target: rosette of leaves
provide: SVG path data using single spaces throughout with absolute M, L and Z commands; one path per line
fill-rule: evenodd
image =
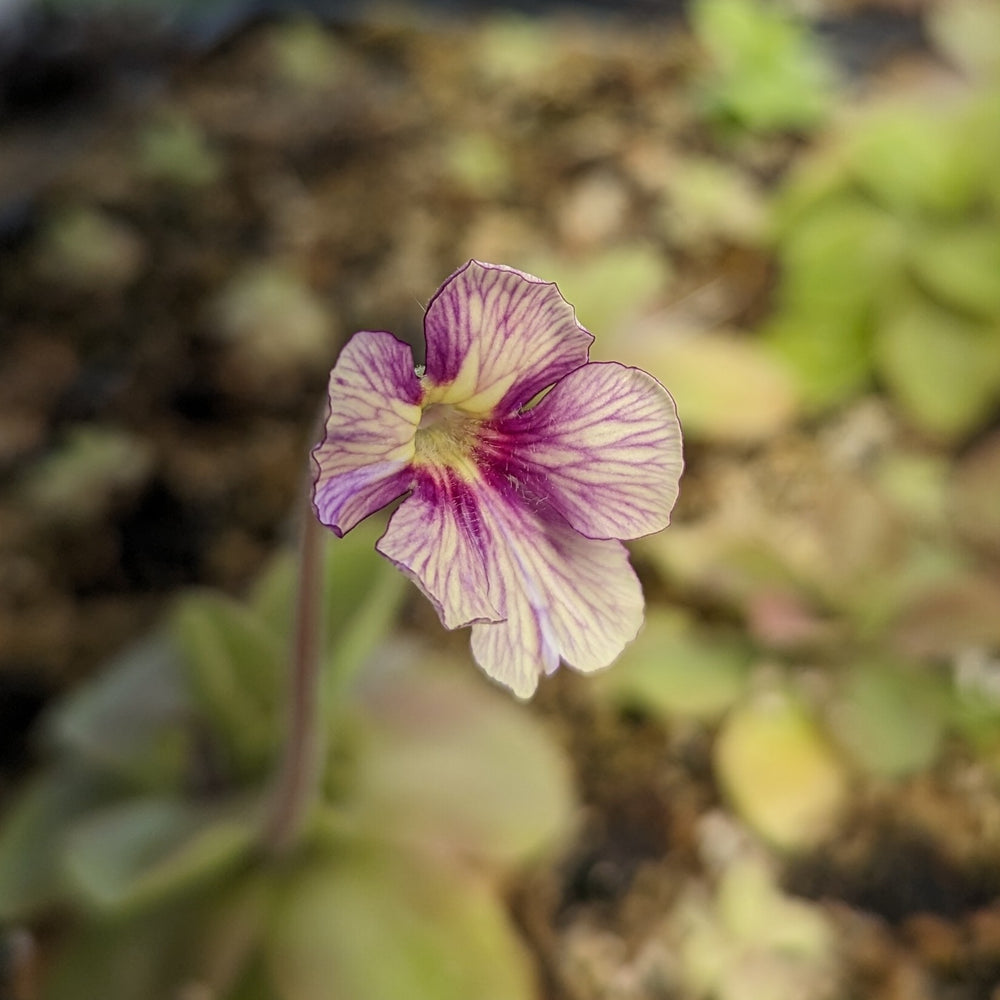
M 795 370 L 806 402 L 819 411 L 845 401 L 877 380 L 909 422 L 932 437 L 948 440 L 963 438 L 985 422 L 1000 401 L 1000 82 L 983 79 L 933 98 L 885 102 L 847 120 L 838 134 L 801 166 L 778 200 L 776 235 L 781 272 L 775 312 L 763 330 L 766 341 Z
M 570 821 L 572 800 L 565 762 L 531 717 L 465 668 L 453 670 L 413 642 L 385 640 L 405 585 L 402 576 L 373 552 L 376 524 L 328 544 L 325 729 L 329 733 L 323 789 L 297 850 L 276 859 L 261 848 L 262 822 L 270 799 L 269 774 L 283 735 L 283 695 L 294 566 L 281 558 L 244 603 L 207 590 L 182 597 L 165 628 L 127 653 L 51 712 L 43 732 L 51 760 L 13 804 L 0 831 L 0 919 L 13 923 L 55 919 L 62 930 L 46 959 L 41 995 L 56 1000 L 204 995 L 235 1000 L 344 996 L 360 1000 L 477 998 L 517 1000 L 532 994 L 533 978 L 525 952 L 509 924 L 498 889 L 505 875 L 558 838 Z

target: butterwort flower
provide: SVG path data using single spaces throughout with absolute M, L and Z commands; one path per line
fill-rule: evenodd
M 561 661 L 584 673 L 607 666 L 636 634 L 643 619 L 643 595 L 622 541 L 655 532 L 668 525 L 683 465 L 680 429 L 672 397 L 654 377 L 634 367 L 587 361 L 593 339 L 554 285 L 509 267 L 470 261 L 449 277 L 430 302 L 425 315 L 426 365 L 415 368 L 410 348 L 386 331 L 357 332 L 343 349 L 329 380 L 329 413 L 323 438 L 313 451 L 316 468 L 314 504 L 319 519 L 340 537 L 369 515 L 404 495 L 377 547 L 425 592 L 447 629 L 470 626 L 472 651 L 482 670 L 524 699 L 533 694 L 541 673 L 551 674 Z

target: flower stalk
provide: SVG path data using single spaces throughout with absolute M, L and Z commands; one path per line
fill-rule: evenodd
M 287 719 L 286 736 L 266 808 L 261 838 L 265 850 L 274 857 L 287 854 L 297 843 L 320 784 L 325 743 L 322 722 L 323 580 L 323 551 L 325 536 L 312 505 L 312 470 L 310 462 L 304 491 L 299 532 L 298 572 L 296 584 L 286 713 Z

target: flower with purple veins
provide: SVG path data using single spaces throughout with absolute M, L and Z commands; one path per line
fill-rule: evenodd
M 341 537 L 363 519 L 404 495 L 377 547 L 425 592 L 447 629 L 472 626 L 472 653 L 484 672 L 523 699 L 532 696 L 541 673 L 551 674 L 561 661 L 584 673 L 608 666 L 636 634 L 643 620 L 643 595 L 622 541 L 657 532 L 668 525 L 683 466 L 681 433 L 672 397 L 656 379 L 640 369 L 587 360 L 593 339 L 555 285 L 509 267 L 470 261 L 448 278 L 430 302 L 425 315 L 426 365 L 415 370 L 410 348 L 386 331 L 357 332 L 343 349 L 329 379 L 329 413 L 323 438 L 313 451 L 316 473 L 313 501 L 319 520 Z

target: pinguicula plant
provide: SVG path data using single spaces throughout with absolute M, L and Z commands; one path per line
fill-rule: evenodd
M 46 959 L 40 995 L 50 1000 L 198 995 L 240 1000 L 264 996 L 295 1000 L 343 996 L 358 1000 L 508 1000 L 532 995 L 534 974 L 494 885 L 568 832 L 574 811 L 567 764 L 533 718 L 463 669 L 441 669 L 419 640 L 385 641 L 405 579 L 374 556 L 379 518 L 354 526 L 405 493 L 377 546 L 430 596 L 447 627 L 473 624 L 473 651 L 486 672 L 525 698 L 562 659 L 582 671 L 607 665 L 635 634 L 642 619 L 642 593 L 621 541 L 666 525 L 682 468 L 680 433 L 671 397 L 653 377 L 623 365 L 587 363 L 591 337 L 554 286 L 507 267 L 470 262 L 452 276 L 427 308 L 427 364 L 415 370 L 408 348 L 387 333 L 362 332 L 347 343 L 333 372 L 329 412 L 312 467 L 299 558 L 282 557 L 243 603 L 207 590 L 183 596 L 165 628 L 51 711 L 44 728 L 51 760 L 8 811 L 0 838 L 0 920 L 18 926 L 53 912 L 69 919 Z
M 636 634 L 642 622 L 643 596 L 622 541 L 659 531 L 668 524 L 682 469 L 681 432 L 672 398 L 656 378 L 636 368 L 587 361 L 593 339 L 555 285 L 509 267 L 471 261 L 455 272 L 434 296 L 425 314 L 426 364 L 415 368 L 409 347 L 387 332 L 358 332 L 346 346 L 330 378 L 330 408 L 323 438 L 313 453 L 317 466 L 314 500 L 319 519 L 341 536 L 370 514 L 406 494 L 377 547 L 427 594 L 447 629 L 472 625 L 472 654 L 485 672 L 524 699 L 534 692 L 540 675 L 554 672 L 561 660 L 583 672 L 606 667 Z

